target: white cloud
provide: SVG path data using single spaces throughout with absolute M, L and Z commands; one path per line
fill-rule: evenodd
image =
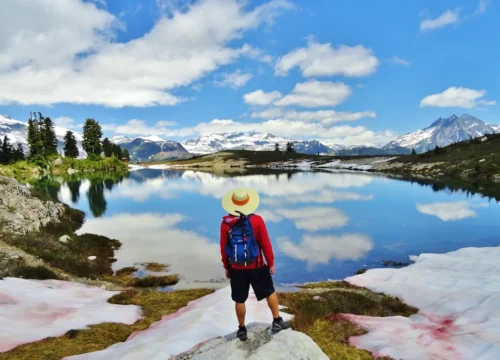
M 407 66 L 411 65 L 411 62 L 408 60 L 401 58 L 397 56 L 396 56 L 391 59 L 391 62 L 394 64 L 400 65 Z
M 481 99 L 486 95 L 487 91 L 485 90 L 477 90 L 461 87 L 450 87 L 444 91 L 444 92 L 427 96 L 421 100 L 420 107 L 450 107 L 473 108 L 479 105 L 484 105 L 491 106 L 496 104 L 496 101 L 489 101 Z
M 477 8 L 474 14 L 475 15 L 481 14 L 485 13 L 490 2 L 490 0 L 480 0 Z
M 184 11 L 174 10 L 170 17 L 162 16 L 149 32 L 143 36 L 124 43 L 112 41 L 117 29 L 118 19 L 104 9 L 98 9 L 94 4 L 80 0 L 64 1 L 54 7 L 50 0 L 32 2 L 25 0 L 7 2 L 3 4 L 0 19 L 3 29 L 0 35 L 0 103 L 38 104 L 47 105 L 58 103 L 91 104 L 113 107 L 134 106 L 138 107 L 176 104 L 184 100 L 173 93 L 175 89 L 189 85 L 221 67 L 235 61 L 239 56 L 252 56 L 252 47 L 248 45 L 231 46 L 232 41 L 241 38 L 243 33 L 264 23 L 271 23 L 282 12 L 294 6 L 284 0 L 273 0 L 248 10 L 243 2 L 235 0 L 205 0 L 185 6 Z
M 334 106 L 339 104 L 346 100 L 352 93 L 352 92 L 349 86 L 340 82 L 323 82 L 314 80 L 310 80 L 302 83 L 297 83 L 291 93 L 276 101 L 274 104 L 278 106 L 292 106 L 313 107 Z
M 296 67 L 301 69 L 303 76 L 307 77 L 340 75 L 356 77 L 365 76 L 372 74 L 376 71 L 379 63 L 378 59 L 374 56 L 372 50 L 360 45 L 351 47 L 345 45 L 341 45 L 337 48 L 333 48 L 330 43 L 322 44 L 318 43 L 312 39 L 309 39 L 307 47 L 301 48 L 294 50 L 280 58 L 276 64 L 274 72 L 278 75 L 287 75 L 290 70 Z
M 64 117 L 59 117 L 55 119 L 54 120 L 54 124 L 62 128 L 71 129 L 75 127 L 76 127 L 74 119 L 73 119 L 70 117 L 62 116 Z
M 326 125 L 339 122 L 359 120 L 365 118 L 376 118 L 376 113 L 371 111 L 355 112 L 339 112 L 332 110 L 306 111 L 297 111 L 295 110 L 285 111 L 279 108 L 273 108 L 257 112 L 253 112 L 251 115 L 252 118 L 273 119 L 280 118 L 293 121 L 313 122 L 318 121 Z
M 173 121 L 158 121 L 157 123 L 156 121 L 156 126 L 161 127 L 169 127 L 176 126 L 177 124 L 177 122 Z
M 330 207 L 303 207 L 305 208 L 291 209 L 281 209 L 277 211 L 278 214 L 288 219 L 293 220 L 297 228 L 309 231 L 325 230 L 335 228 L 340 228 L 346 225 L 349 220 L 348 216 L 338 209 Z
M 259 89 L 253 92 L 245 94 L 243 98 L 245 102 L 246 103 L 250 105 L 257 105 L 261 106 L 270 104 L 277 99 L 281 98 L 282 94 L 278 91 L 274 91 L 267 93 Z
M 458 201 L 460 202 L 439 203 L 421 204 L 417 204 L 416 207 L 420 213 L 437 217 L 443 221 L 455 221 L 471 217 L 477 217 L 478 215 L 475 211 L 471 210 L 472 205 L 465 201 Z
M 326 235 L 322 236 L 312 235 L 305 235 L 300 243 L 296 244 L 290 241 L 288 237 L 282 237 L 278 238 L 278 246 L 286 255 L 299 260 L 306 261 L 309 266 L 320 264 L 327 264 L 331 259 L 346 260 L 358 260 L 364 257 L 367 253 L 373 249 L 373 243 L 370 237 L 362 234 L 346 234 L 339 236 L 332 236 Z
M 222 78 L 221 80 L 215 80 L 214 85 L 224 87 L 231 87 L 235 89 L 239 88 L 243 86 L 253 77 L 252 73 L 244 73 L 239 69 L 232 73 L 225 73 L 221 74 Z
M 421 21 L 420 26 L 420 31 L 430 31 L 444 27 L 448 25 L 454 24 L 460 22 L 460 14 L 461 8 L 457 8 L 454 10 L 448 10 L 441 15 L 435 19 L 428 19 Z
M 215 133 L 240 132 L 258 132 L 269 133 L 284 137 L 298 139 L 315 139 L 330 143 L 355 145 L 370 144 L 385 144 L 396 138 L 398 134 L 388 130 L 377 132 L 372 131 L 363 126 L 352 127 L 345 125 L 329 127 L 319 123 L 286 120 L 282 119 L 269 120 L 261 122 L 239 122 L 228 119 L 215 119 L 209 122 L 202 122 L 193 127 L 179 128 L 175 129 L 165 125 L 148 126 L 145 121 L 141 120 L 133 119 L 124 124 L 102 124 L 103 130 L 125 135 L 156 135 L 173 138 L 180 137 L 188 137 L 208 135 Z
M 214 279 L 219 279 L 223 277 L 223 272 L 220 263 L 220 253 L 219 244 L 212 242 L 207 238 L 193 231 L 180 230 L 177 225 L 189 220 L 184 215 L 175 213 L 171 214 L 157 214 L 153 213 L 131 214 L 123 213 L 104 218 L 88 219 L 78 233 L 93 233 L 119 239 L 123 244 L 116 254 L 118 260 L 113 266 L 115 270 L 138 263 L 151 262 L 168 263 L 172 272 L 181 274 L 183 278 L 190 280 L 207 281 Z

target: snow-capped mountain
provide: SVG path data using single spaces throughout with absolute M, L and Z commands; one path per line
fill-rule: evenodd
M 8 137 L 11 144 L 16 145 L 20 142 L 23 147 L 24 151 L 27 154 L 29 150 L 27 142 L 27 123 L 9 118 L 5 116 L 0 115 L 0 136 L 3 140 L 4 136 Z M 58 152 L 63 155 L 64 137 L 68 130 L 61 127 L 55 126 L 54 128 L 58 142 Z M 87 156 L 86 152 L 83 150 L 81 142 L 83 138 L 81 134 L 73 132 L 76 139 L 79 152 L 79 157 L 83 158 Z
M 330 148 L 319 142 L 314 140 L 303 141 L 299 141 L 287 139 L 266 133 L 261 133 L 254 132 L 250 133 L 216 133 L 184 141 L 180 144 L 191 153 L 196 154 L 204 154 L 211 153 L 223 150 L 244 150 L 269 151 L 274 150 L 277 142 L 281 149 L 285 151 L 287 142 L 293 142 L 297 152 L 310 154 L 325 153 L 331 152 Z
M 471 115 L 464 114 L 459 117 L 454 115 L 448 118 L 439 118 L 427 128 L 408 134 L 401 136 L 384 147 L 384 150 L 392 150 L 398 148 L 414 149 L 419 153 L 425 152 L 433 149 L 437 146 L 443 147 L 454 143 L 482 136 L 500 131 L 500 126 L 487 124 Z
M 147 160 L 155 161 L 173 159 L 178 159 L 190 157 L 189 153 L 180 143 L 173 141 L 165 140 L 155 135 L 132 138 L 122 135 L 118 135 L 110 139 L 111 142 L 120 145 L 121 148 L 128 150 L 132 161 L 149 161 Z

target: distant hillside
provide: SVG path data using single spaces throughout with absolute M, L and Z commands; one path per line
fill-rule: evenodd
M 179 142 L 164 140 L 156 136 L 142 137 L 132 138 L 132 139 L 122 136 L 110 138 L 111 142 L 118 144 L 123 148 L 128 150 L 132 161 L 154 161 L 178 159 L 182 159 L 191 157 L 191 155 Z

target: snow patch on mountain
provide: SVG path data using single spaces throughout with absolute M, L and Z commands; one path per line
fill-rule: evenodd
M 11 144 L 15 146 L 19 143 L 21 144 L 26 155 L 29 151 L 27 140 L 27 123 L 21 121 L 10 119 L 12 118 L 0 115 L 0 136 L 2 140 L 6 135 L 9 139 Z M 58 152 L 63 155 L 64 137 L 68 129 L 63 128 L 58 126 L 54 126 L 54 130 L 58 141 Z M 82 135 L 73 131 L 75 138 L 77 141 L 77 145 L 79 152 L 79 158 L 85 158 L 88 154 L 84 151 L 81 143 L 83 139 Z
M 310 154 L 323 153 L 328 153 L 332 150 L 322 143 L 315 140 L 306 140 L 300 141 L 283 138 L 267 133 L 260 133 L 256 132 L 246 133 L 215 133 L 184 141 L 180 144 L 191 153 L 200 154 L 205 154 L 212 153 L 223 150 L 241 150 L 270 151 L 275 150 L 276 144 L 279 144 L 280 149 L 284 151 L 288 142 L 293 142 L 297 152 Z
M 432 150 L 437 146 L 443 147 L 453 143 L 484 136 L 486 134 L 492 134 L 500 130 L 500 125 L 492 126 L 468 114 L 464 114 L 459 117 L 454 115 L 448 118 L 439 118 L 427 128 L 408 134 L 399 137 L 385 146 L 384 149 L 387 150 L 398 148 L 414 149 L 420 153 Z

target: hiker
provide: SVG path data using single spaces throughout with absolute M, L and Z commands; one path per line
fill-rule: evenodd
M 258 194 L 255 190 L 244 188 L 238 188 L 227 193 L 222 200 L 222 207 L 230 214 L 223 217 L 220 234 L 220 244 L 222 259 L 226 274 L 230 280 L 232 299 L 235 303 L 235 309 L 239 325 L 237 336 L 242 342 L 248 339 L 245 323 L 246 308 L 245 303 L 249 294 L 249 289 L 251 284 L 258 301 L 266 299 L 273 316 L 272 331 L 276 333 L 289 327 L 279 315 L 278 298 L 274 288 L 272 276 L 275 274 L 273 250 L 264 221 L 259 215 L 253 214 L 259 205 L 260 199 Z

